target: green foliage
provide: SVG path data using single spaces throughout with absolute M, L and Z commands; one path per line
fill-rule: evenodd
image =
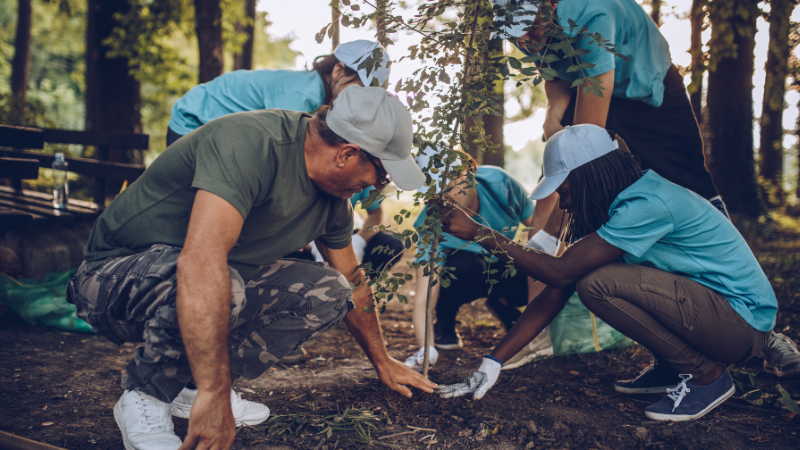
M 537 85 L 558 75 L 546 64 L 563 59 L 575 61 L 569 70 L 578 72 L 579 76 L 574 86 L 583 86 L 583 90 L 602 97 L 604 88 L 596 77 L 587 77 L 584 72 L 592 65 L 579 62 L 578 56 L 589 52 L 572 45 L 581 40 L 587 40 L 599 48 L 616 54 L 614 47 L 606 39 L 585 27 L 578 29 L 573 22 L 564 28 L 558 25 L 543 0 L 535 0 L 543 20 L 544 42 L 528 44 L 528 49 L 534 52 L 531 56 L 494 54 L 490 49 L 497 39 L 506 37 L 503 28 L 521 23 L 532 25 L 530 21 L 520 22 L 517 6 L 499 7 L 486 0 L 443 0 L 424 2 L 418 6 L 416 15 L 408 20 L 394 11 L 395 4 L 389 1 L 384 11 L 377 10 L 374 2 L 342 0 L 340 8 L 342 26 L 360 28 L 379 15 L 385 20 L 387 34 L 403 30 L 422 35 L 419 45 L 412 45 L 401 59 L 418 60 L 423 67 L 415 71 L 412 77 L 398 81 L 393 90 L 406 101 L 414 118 L 417 145 L 421 148 L 429 146 L 436 150 L 424 170 L 430 189 L 427 193 L 415 193 L 413 211 L 401 211 L 393 220 L 398 225 L 420 211 L 424 203 L 461 191 L 474 183 L 474 175 L 456 185 L 448 185 L 466 170 L 466 163 L 458 163 L 459 148 L 467 148 L 467 139 L 482 152 L 493 150 L 490 137 L 485 134 L 482 119 L 486 114 L 501 115 L 502 97 L 497 91 L 497 85 L 511 80 L 517 87 Z M 422 226 L 393 234 L 409 249 L 416 245 L 416 256 L 420 257 L 431 250 L 431 260 L 410 263 L 404 272 L 389 273 L 390 265 L 379 274 L 367 267 L 377 304 L 396 298 L 398 288 L 411 279 L 410 272 L 421 268 L 425 275 L 432 275 L 432 283 L 440 282 L 446 288 L 454 278 L 451 268 L 440 266 L 447 258 L 436 250 L 442 231 L 443 210 L 432 204 Z M 499 276 L 509 276 L 513 271 L 513 261 L 506 264 L 503 272 L 493 264 L 487 272 L 488 283 L 495 284 Z M 377 64 L 380 52 L 367 56 L 361 64 L 368 68 Z M 330 23 L 317 34 L 318 43 L 331 34 Z M 430 175 L 440 173 L 440 181 L 433 183 Z M 382 194 L 375 192 L 365 204 Z M 388 38 L 383 44 L 390 45 Z
M 361 440 L 370 441 L 371 429 L 376 428 L 373 422 L 378 421 L 379 417 L 370 410 L 355 408 L 348 408 L 341 412 L 323 412 L 317 409 L 314 402 L 309 402 L 301 413 L 281 415 L 272 414 L 266 424 L 266 434 L 277 436 L 288 434 L 299 435 L 303 433 L 325 434 L 328 439 L 337 431 L 355 430 Z
M 709 58 L 708 69 L 715 72 L 718 61 L 729 58 L 736 58 L 737 52 L 737 47 L 734 40 L 737 35 L 752 37 L 756 31 L 755 26 L 747 26 L 747 21 L 761 13 L 757 2 L 750 0 L 708 0 L 708 12 L 710 21 L 713 25 L 711 38 L 708 45 L 711 50 Z

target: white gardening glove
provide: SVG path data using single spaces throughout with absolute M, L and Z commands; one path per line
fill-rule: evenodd
M 441 386 L 436 390 L 442 398 L 450 398 L 463 396 L 468 394 L 472 394 L 472 399 L 477 400 L 481 399 L 497 380 L 500 372 L 502 368 L 502 364 L 488 357 L 484 357 L 483 362 L 479 369 L 471 374 L 464 382 L 451 385 Z
M 321 254 L 317 248 L 314 241 L 310 242 L 311 252 L 317 262 L 323 262 L 324 260 Z
M 530 240 L 524 245 L 526 246 L 554 256 L 558 253 L 559 242 L 557 238 L 542 230 L 540 230 L 532 236 Z
M 367 243 L 360 235 L 356 234 L 352 236 L 352 243 L 355 254 L 358 262 L 362 263 Z

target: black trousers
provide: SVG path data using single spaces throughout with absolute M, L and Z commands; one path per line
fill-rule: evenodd
M 654 107 L 641 101 L 612 97 L 606 127 L 614 131 L 623 138 L 632 153 L 639 158 L 643 169 L 652 169 L 667 180 L 691 190 L 707 199 L 715 198 L 718 194 L 710 175 L 706 169 L 701 133 L 681 77 L 676 67 L 672 64 L 664 80 L 665 90 L 663 104 L 659 107 Z M 571 100 L 562 120 L 564 126 L 573 124 L 577 89 L 574 89 Z M 605 95 L 610 95 L 610 89 L 605 91 Z
M 169 147 L 173 143 L 183 136 L 174 131 L 170 128 L 168 128 L 166 138 L 167 147 Z
M 490 265 L 499 271 L 490 277 L 498 281 L 493 287 L 490 295 L 488 291 L 490 286 L 487 277 L 488 264 L 484 259 L 483 255 L 464 251 L 457 251 L 448 256 L 446 266 L 455 268 L 453 273 L 457 278 L 452 281 L 449 287 L 440 289 L 436 310 L 437 324 L 443 334 L 454 332 L 457 314 L 461 306 L 483 297 L 494 299 L 504 298 L 510 306 L 519 307 L 527 304 L 528 296 L 527 277 L 519 273 L 512 277 L 503 278 L 504 264 L 498 260 Z
M 378 232 L 367 244 L 364 257 L 362 263 L 371 263 L 373 270 L 379 271 L 395 257 L 393 256 L 399 255 L 403 250 L 403 243 L 389 234 L 384 232 Z M 283 258 L 301 259 L 314 261 L 314 258 L 310 251 L 296 251 Z M 388 247 L 391 250 L 387 253 L 386 251 L 373 253 L 373 250 L 380 246 Z M 393 262 L 398 262 L 398 258 Z

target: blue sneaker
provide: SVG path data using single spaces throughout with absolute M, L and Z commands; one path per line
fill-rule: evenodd
M 679 374 L 682 380 L 678 386 L 668 389 L 668 396 L 645 409 L 646 416 L 652 420 L 667 421 L 685 421 L 698 419 L 718 406 L 734 394 L 735 390 L 732 378 L 726 368 L 722 375 L 712 383 L 707 386 L 696 386 L 688 381 L 692 378 L 692 374 Z

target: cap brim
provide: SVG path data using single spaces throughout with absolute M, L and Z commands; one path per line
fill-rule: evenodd
M 569 170 L 561 173 L 547 177 L 544 177 L 533 190 L 529 196 L 530 199 L 535 200 L 540 200 L 550 195 L 565 181 L 569 174 Z
M 410 155 L 407 159 L 396 161 L 381 159 L 382 164 L 391 177 L 393 182 L 401 189 L 405 191 L 409 191 L 416 190 L 424 184 L 426 179 L 422 171 L 415 161 Z

